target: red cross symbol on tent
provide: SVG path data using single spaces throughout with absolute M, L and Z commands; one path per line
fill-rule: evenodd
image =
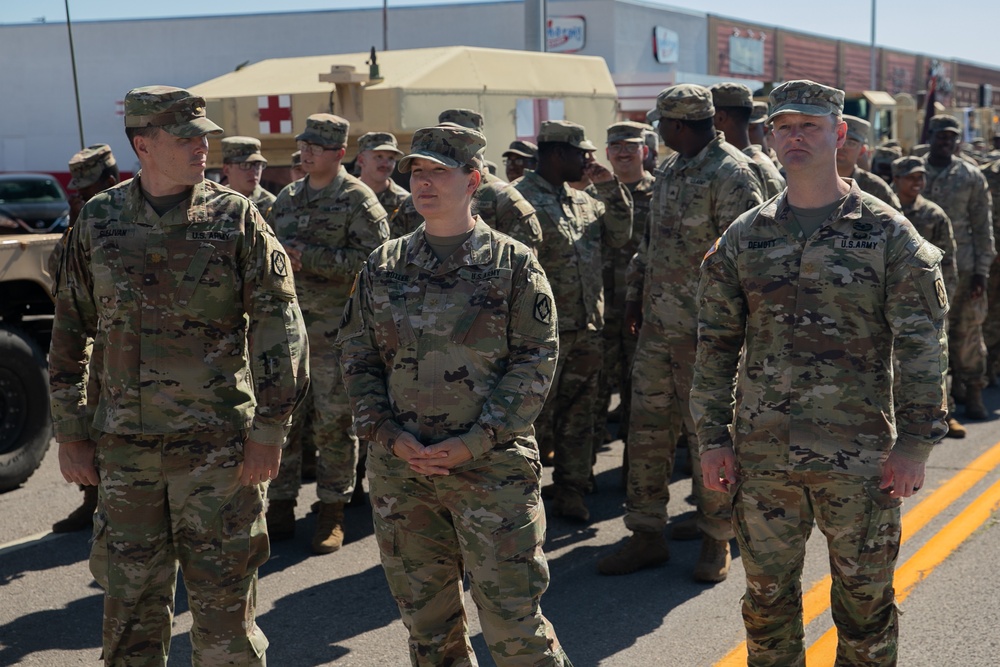
M 277 95 L 273 96 L 258 96 L 259 122 L 260 134 L 290 134 L 292 130 L 292 124 L 291 103 L 289 95 Z

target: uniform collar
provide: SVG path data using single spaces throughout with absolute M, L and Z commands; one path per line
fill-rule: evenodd
M 850 184 L 850 190 L 843 204 L 840 209 L 831 214 L 831 219 L 861 219 L 863 212 L 862 192 L 855 181 L 851 179 L 842 179 Z M 777 220 L 787 220 L 792 214 L 791 208 L 787 202 L 787 189 L 769 202 L 760 210 L 760 215 Z
M 479 266 L 489 264 L 493 259 L 492 231 L 477 214 L 472 234 L 457 251 L 440 263 L 425 238 L 425 224 L 420 225 L 407 241 L 406 252 L 407 264 L 412 264 L 438 275 L 446 274 L 466 266 Z

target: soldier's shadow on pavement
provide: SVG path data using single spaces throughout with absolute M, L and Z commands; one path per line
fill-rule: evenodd
M 260 579 L 298 565 L 311 558 L 324 558 L 311 552 L 310 543 L 315 528 L 316 514 L 312 513 L 296 521 L 295 538 L 271 544 L 271 557 L 259 570 Z M 344 528 L 345 532 L 345 547 L 362 540 L 374 534 L 374 530 L 370 507 L 366 504 L 362 507 L 348 508 L 345 512 Z
M 95 594 L 69 602 L 65 607 L 40 611 L 20 616 L 6 625 L 0 626 L 0 665 L 16 665 L 32 654 L 56 650 L 69 651 L 94 650 L 93 660 L 97 660 L 101 647 L 103 603 L 103 593 L 98 589 L 96 584 L 92 584 Z
M 0 591 L 4 585 L 21 578 L 25 573 L 45 570 L 72 565 L 89 560 L 90 548 L 89 542 L 90 530 L 81 532 L 47 536 L 13 554 L 5 555 L 3 570 L 0 574 Z

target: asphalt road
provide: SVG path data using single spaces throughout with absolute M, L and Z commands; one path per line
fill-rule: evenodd
M 549 520 L 547 549 L 553 580 L 542 606 L 576 666 L 687 666 L 741 664 L 731 654 L 744 640 L 739 607 L 744 572 L 737 553 L 729 580 L 714 586 L 695 583 L 690 577 L 698 551 L 698 542 L 672 542 L 672 560 L 665 566 L 624 577 L 603 577 L 596 572 L 596 560 L 628 535 L 622 523 L 621 442 L 615 441 L 598 453 L 598 492 L 588 497 L 593 523 L 582 529 L 556 518 Z M 969 424 L 969 438 L 944 441 L 931 456 L 924 490 L 904 505 L 904 540 L 897 572 L 897 596 L 904 597 L 899 665 L 906 667 L 994 667 L 1000 663 L 1000 584 L 995 559 L 1000 547 L 997 509 L 1000 504 L 1000 391 L 991 388 L 985 395 L 995 420 Z M 273 545 L 271 559 L 260 572 L 258 622 L 271 641 L 267 662 L 278 667 L 303 667 L 316 665 L 406 667 L 406 634 L 383 579 L 367 508 L 347 510 L 347 543 L 339 553 L 314 557 L 307 547 L 315 520 L 308 510 L 315 497 L 314 484 L 304 486 L 299 502 L 296 540 Z M 49 526 L 78 504 L 81 493 L 60 478 L 54 447 L 37 473 L 23 487 L 0 497 L 0 666 L 58 667 L 99 663 L 102 597 L 87 568 L 88 534 L 49 535 Z M 820 639 L 833 625 L 822 603 L 807 631 L 810 667 L 833 664 L 832 649 Z M 190 615 L 180 586 L 170 665 L 190 665 Z M 810 541 L 802 587 L 807 591 L 828 572 L 824 543 L 818 532 Z M 672 486 L 671 515 L 689 514 L 690 481 L 677 478 Z M 475 645 L 482 666 L 493 664 L 482 640 L 471 599 L 467 599 Z M 903 574 L 913 585 L 902 591 Z

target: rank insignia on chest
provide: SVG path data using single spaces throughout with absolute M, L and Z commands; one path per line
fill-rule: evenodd
M 552 305 L 550 296 L 546 294 L 537 294 L 535 300 L 533 312 L 534 318 L 543 324 L 551 324 L 552 318 Z
M 272 253 L 271 259 L 272 265 L 272 270 L 274 274 L 285 278 L 288 274 L 287 261 L 286 256 L 283 251 L 275 249 Z

